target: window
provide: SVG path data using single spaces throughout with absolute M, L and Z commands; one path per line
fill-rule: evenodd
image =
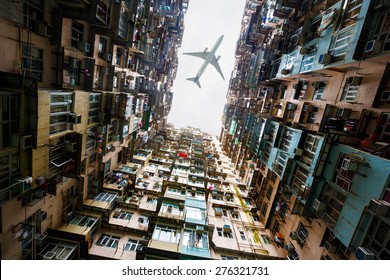
M 124 250 L 131 251 L 141 251 L 142 249 L 142 245 L 140 241 L 138 240 L 129 239 L 124 245 Z
M 239 258 L 234 256 L 222 255 L 221 256 L 221 260 L 239 260 Z
M 50 93 L 50 134 L 61 132 L 70 129 L 70 124 L 68 121 L 68 114 L 72 111 L 73 105 L 73 92 L 54 92 L 54 91 Z
M 153 233 L 152 239 L 170 243 L 174 243 L 178 244 L 180 240 L 180 234 L 177 229 L 177 228 L 169 226 L 161 225 L 162 224 L 157 224 Z
M 239 231 L 241 239 L 241 240 L 245 241 L 246 239 L 246 237 L 244 231 Z
M 153 204 L 157 204 L 157 198 L 153 197 L 148 197 L 146 201 L 146 203 Z
M 347 191 L 351 191 L 350 190 L 355 176 L 356 170 L 352 167 L 357 164 L 355 163 L 345 155 L 341 154 L 338 161 L 332 180 L 333 184 L 334 183 L 341 188 Z
M 228 215 L 227 210 L 223 209 L 222 210 L 222 216 L 224 217 L 228 217 Z
M 350 26 L 350 27 L 345 28 L 333 36 L 331 45 L 330 49 L 333 59 L 342 59 L 346 53 L 350 42 L 350 40 L 354 31 L 354 26 Z
M 87 134 L 85 146 L 85 154 L 91 156 L 89 155 L 94 155 L 95 151 L 95 138 L 96 128 L 93 129 L 92 128 L 88 134 Z M 89 161 L 89 165 L 90 164 L 94 162 Z
M 168 187 L 167 194 L 177 195 L 180 196 L 185 196 L 186 194 L 186 190 L 183 189 L 169 188 Z
M 126 211 L 120 211 L 120 213 L 117 213 L 119 215 L 115 215 L 116 213 L 112 216 L 115 218 L 118 219 L 126 220 L 130 220 L 132 217 L 133 215 L 134 214 Z
M 315 53 L 316 55 L 316 50 L 311 52 L 310 52 L 304 55 L 301 66 L 301 72 L 311 71 L 314 63 Z
M 383 14 L 380 16 L 375 29 L 375 33 L 373 39 L 379 41 L 384 42 L 383 47 L 382 45 L 383 51 L 389 51 L 390 49 L 390 14 L 387 10 L 387 13 Z
M 238 211 L 234 210 L 232 211 L 230 211 L 231 217 L 234 219 L 239 219 L 240 218 L 239 213 Z
M 106 192 L 102 192 L 100 193 L 94 197 L 94 200 L 97 201 L 109 203 L 111 203 L 115 200 L 116 194 Z
M 298 226 L 296 231 L 297 235 L 297 241 L 300 246 L 303 247 L 306 241 L 308 235 L 308 231 L 304 225 L 300 222 Z
M 89 104 L 88 121 L 88 125 L 99 123 L 99 113 L 101 106 L 101 93 L 90 93 L 89 98 Z
M 273 192 L 273 187 L 270 185 L 268 185 L 266 196 L 268 199 L 269 200 L 270 200 Z
M 258 222 L 260 221 L 259 216 L 255 214 L 251 214 L 253 221 Z
M 113 248 L 117 248 L 119 243 L 120 237 L 104 234 L 97 240 L 96 245 Z
M 138 223 L 141 224 L 147 225 L 149 221 L 148 218 L 148 217 L 140 215 L 138 219 Z
M 261 234 L 261 237 L 264 243 L 267 244 L 271 244 L 271 242 L 268 236 L 263 234 Z
M 18 153 L 14 153 L 12 154 L 8 154 L 0 156 L 0 189 L 3 187 L 8 187 L 10 184 L 9 180 L 12 176 L 12 174 L 17 174 L 19 170 L 19 155 Z M 11 157 L 12 158 L 12 162 L 10 162 Z
M 226 197 L 226 201 L 232 203 L 234 203 L 234 198 L 232 194 L 228 193 L 224 196 Z
M 77 49 L 78 49 L 79 45 L 79 42 L 82 42 L 83 40 L 84 27 L 81 23 L 74 21 L 72 21 L 71 40 L 71 46 Z
M 261 210 L 261 214 L 264 218 L 265 217 L 267 212 L 268 206 L 268 204 L 267 203 L 263 203 Z
M 314 89 L 313 100 L 322 100 L 324 91 L 326 87 L 326 82 L 314 82 Z
M 99 58 L 103 58 L 103 53 L 106 53 L 107 49 L 107 39 L 105 38 L 106 37 L 100 36 L 98 47 L 98 56 Z
M 223 196 L 220 194 L 216 193 L 212 193 L 212 199 L 220 201 L 223 201 Z
M 12 143 L 14 138 L 19 136 L 19 98 L 18 94 L 13 93 L 9 92 L 4 92 L 0 91 L 0 113 L 1 111 L 0 118 L 0 148 L 6 148 L 12 146 L 16 147 L 16 143 Z
M 121 9 L 119 21 L 118 35 L 122 38 L 125 39 L 127 38 L 128 28 L 129 25 L 128 24 L 129 13 L 123 6 Z
M 22 66 L 24 73 L 26 77 L 34 79 L 38 81 L 42 81 L 43 63 L 43 50 L 32 46 L 30 45 L 23 45 L 22 48 Z
M 340 190 L 329 184 L 325 184 L 324 188 L 320 196 L 319 200 L 326 205 L 325 210 L 321 213 L 322 219 L 326 222 L 329 227 L 333 228 L 335 225 L 339 217 L 344 204 L 346 199 L 346 195 Z
M 208 249 L 209 244 L 207 232 L 203 232 L 202 234 L 197 234 L 194 230 L 186 229 L 185 228 L 183 235 L 183 245 L 190 247 L 195 247 L 199 248 Z
M 206 216 L 205 211 L 197 208 L 187 207 L 186 208 L 186 218 L 189 218 L 199 220 L 205 220 Z
M 44 20 L 44 1 L 42 0 L 24 0 L 23 3 L 23 22 L 24 26 L 30 30 L 35 31 L 37 31 L 38 27 L 38 24 L 43 22 Z
M 344 90 L 342 96 L 340 100 L 343 101 L 348 102 L 352 102 L 356 100 L 357 94 L 358 92 L 361 79 L 361 77 L 348 77 L 346 81 L 344 86 Z
M 223 237 L 229 238 L 233 238 L 233 237 L 232 233 L 225 230 L 222 228 L 218 227 L 216 228 L 218 236 Z
M 105 24 L 109 24 L 110 22 L 110 12 L 111 14 L 110 7 L 110 1 L 104 0 L 99 0 L 98 2 L 97 0 L 96 17 L 98 19 Z
M 175 204 L 164 202 L 163 202 L 161 206 L 161 213 L 165 213 L 175 215 L 181 215 L 181 211 L 179 210 L 179 206 Z

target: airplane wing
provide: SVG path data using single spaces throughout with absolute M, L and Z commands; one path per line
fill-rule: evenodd
M 204 59 L 205 61 L 210 53 L 210 52 L 205 51 L 207 52 L 195 52 L 187 53 L 183 53 L 183 55 L 188 55 L 198 57 Z
M 213 60 L 210 62 L 216 69 L 222 77 L 225 80 L 224 76 L 220 67 L 218 63 L 218 61 L 216 57 L 214 56 Z

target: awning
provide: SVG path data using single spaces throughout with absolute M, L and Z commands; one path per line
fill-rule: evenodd
M 338 9 L 328 9 L 322 13 L 322 18 L 318 31 L 321 32 L 325 30 L 331 25 L 333 24 L 337 16 L 338 11 L 336 10 Z
M 53 160 L 51 160 L 51 162 L 54 166 L 59 167 L 60 167 L 67 163 L 71 161 L 71 159 L 65 156 L 61 156 Z
M 178 156 L 181 157 L 187 158 L 188 156 L 188 154 L 186 153 L 180 152 L 179 151 Z
M 141 54 L 144 55 L 144 52 L 132 47 L 128 49 L 130 50 L 129 51 L 137 54 Z

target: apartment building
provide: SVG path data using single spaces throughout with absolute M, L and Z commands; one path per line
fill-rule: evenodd
M 103 254 L 92 245 L 116 243 L 116 239 L 105 235 L 98 230 L 110 224 L 111 208 L 123 201 L 129 187 L 134 187 L 143 166 L 136 164 L 128 166 L 124 164 L 137 157 L 138 150 L 151 137 L 164 126 L 171 107 L 173 95 L 171 88 L 177 69 L 177 50 L 181 44 L 184 28 L 183 18 L 188 6 L 188 1 L 153 1 L 149 0 L 119 1 L 108 0 L 76 1 L 11 1 L 5 0 L 0 3 L 3 8 L 0 15 L 1 51 L 2 64 L 0 68 L 1 116 L 1 140 L 0 147 L 1 169 L 1 259 L 78 259 L 96 255 L 108 258 L 117 258 L 113 255 Z M 125 243 L 132 247 L 128 240 L 144 241 L 143 236 L 147 236 L 147 230 L 136 222 Z M 120 229 L 122 218 L 112 225 Z M 118 188 L 114 179 L 121 179 L 122 185 Z M 126 258 L 136 258 L 132 250 Z M 145 168 L 149 158 L 144 160 Z
M 190 4 L 185 0 L 170 1 L 150 0 L 118 1 L 114 0 L 64 1 L 23 0 L 19 2 L 0 0 L 0 34 L 2 38 L 0 76 L 0 163 L 1 259 L 123 259 L 212 259 L 235 260 L 284 259 L 389 259 L 390 174 L 389 147 L 389 27 L 390 4 L 386 0 L 366 1 L 349 0 L 311 1 L 247 0 L 236 50 L 237 60 L 230 80 L 220 136 L 216 138 L 193 127 L 177 128 L 166 122 L 174 96 L 171 90 L 178 64 L 177 53 L 184 31 L 184 16 Z
M 388 90 L 389 70 L 388 28 L 386 24 L 390 11 L 388 1 L 347 1 L 247 1 L 243 19 L 241 32 L 236 52 L 237 60 L 230 82 L 220 138 L 223 150 L 231 159 L 241 178 L 245 179 L 253 192 L 253 197 L 260 212 L 259 218 L 273 233 L 274 241 L 285 249 L 286 259 L 389 259 L 388 243 L 389 187 L 389 140 L 387 136 L 389 108 Z

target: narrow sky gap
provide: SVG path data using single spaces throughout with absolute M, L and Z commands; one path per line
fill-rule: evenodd
M 224 106 L 226 102 L 226 95 L 231 73 L 234 67 L 235 59 L 234 55 L 241 26 L 241 22 L 245 5 L 245 0 L 214 0 L 210 1 L 204 0 L 194 0 L 189 2 L 188 10 L 185 16 L 185 29 L 183 38 L 183 42 L 178 55 L 179 63 L 177 76 L 173 86 L 174 97 L 171 111 L 167 120 L 172 123 L 177 127 L 183 127 L 190 126 L 199 128 L 203 131 L 215 135 L 219 135 L 221 128 L 221 119 Z M 202 60 L 195 57 L 183 55 L 184 52 L 202 52 L 206 47 L 210 50 L 213 46 L 215 42 L 221 35 L 224 35 L 224 39 L 216 54 L 221 56 L 219 63 L 225 78 L 225 82 L 220 76 L 218 72 L 212 67 L 207 67 L 201 78 L 201 89 L 194 83 L 185 79 L 195 76 L 203 62 Z

